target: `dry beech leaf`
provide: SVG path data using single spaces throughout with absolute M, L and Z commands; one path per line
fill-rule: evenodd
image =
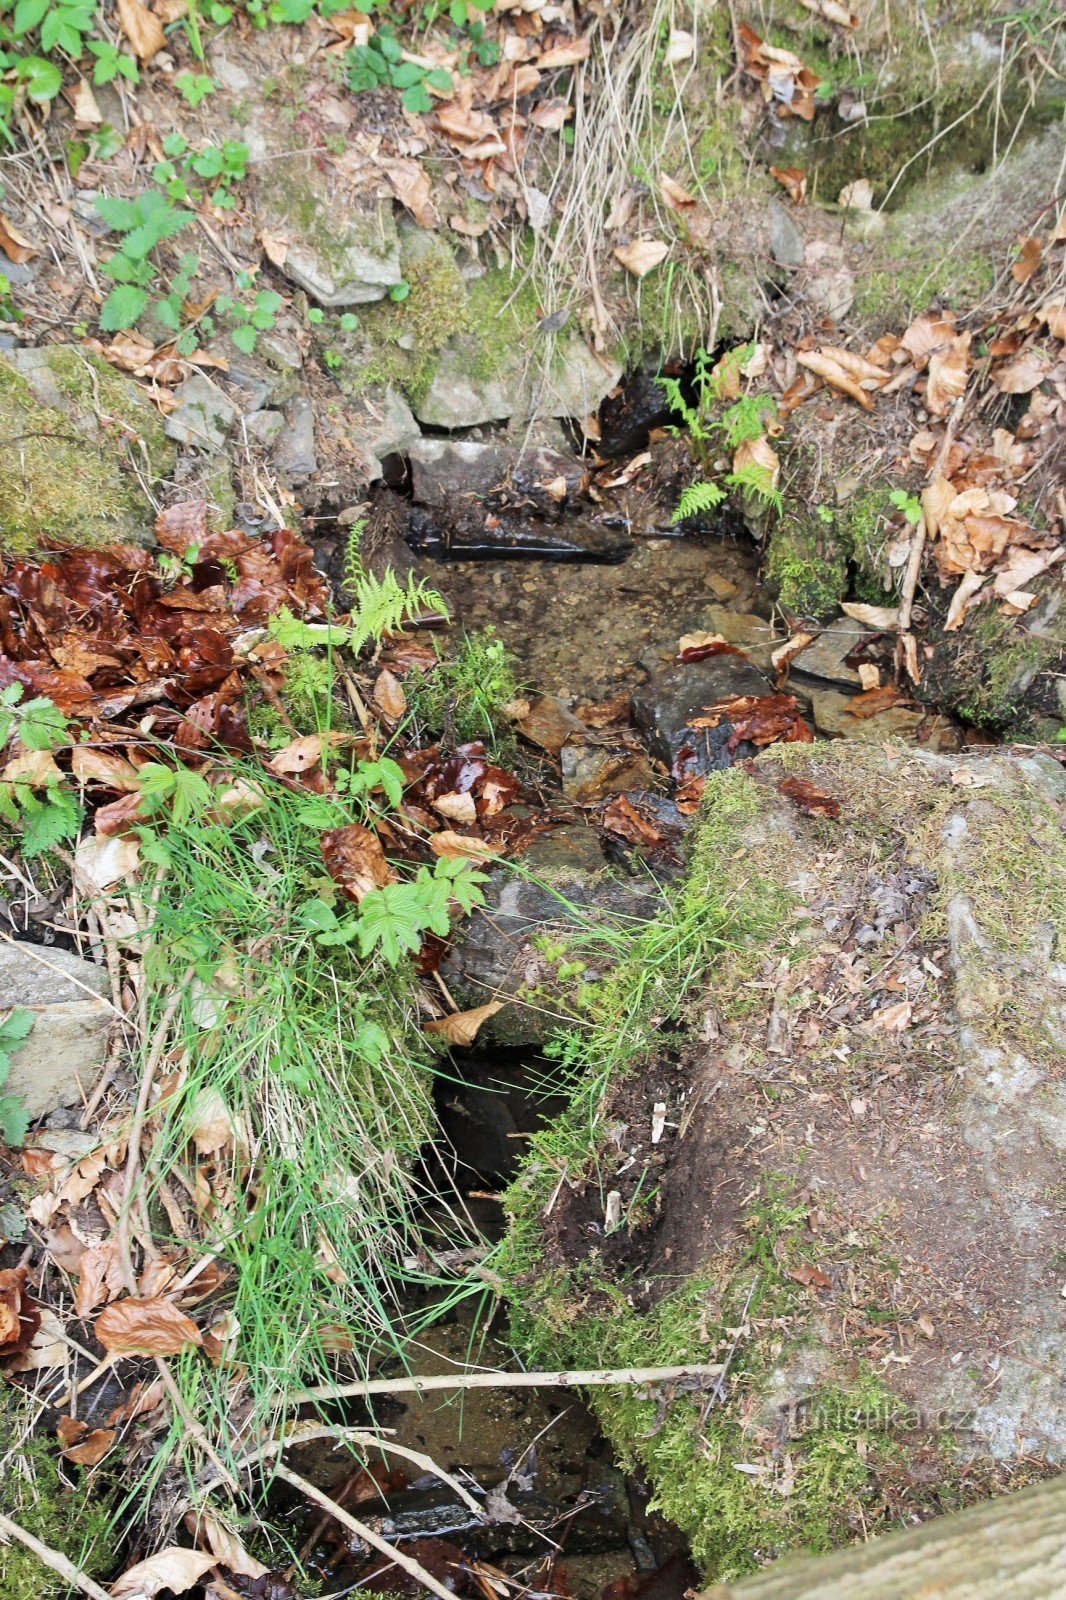
M 133 792 L 139 789 L 137 769 L 124 757 L 83 745 L 75 745 L 71 752 L 71 771 L 80 782 L 97 782 L 120 792 Z
M 140 62 L 147 62 L 164 47 L 166 41 L 162 21 L 139 0 L 117 0 L 120 24 Z
M 77 887 L 90 892 L 107 889 L 135 873 L 139 863 L 140 843 L 135 836 L 94 834 L 79 840 L 74 857 L 74 880 Z
M 674 66 L 690 59 L 694 56 L 696 49 L 696 40 L 692 33 L 682 29 L 672 28 L 669 34 L 664 60 L 664 64 L 668 66 Z
M 768 474 L 771 486 L 776 489 L 780 473 L 780 459 L 765 435 L 761 435 L 756 439 L 743 441 L 736 449 L 733 460 L 733 469 L 736 473 L 749 466 L 757 466 Z
M 9 260 L 17 264 L 24 264 L 41 251 L 40 247 L 35 245 L 12 224 L 4 214 L 0 212 L 0 247 Z
M 359 903 L 370 890 L 382 887 L 394 878 L 377 835 L 358 822 L 323 833 L 319 843 L 327 871 L 345 898 Z
M 865 213 L 871 212 L 873 208 L 873 188 L 870 180 L 861 177 L 843 187 L 837 197 L 837 203 L 842 209 Z
M 18 1355 L 25 1351 L 41 1327 L 41 1316 L 35 1301 L 27 1288 L 28 1273 L 25 1266 L 0 1270 L 0 1355 L 5 1357 Z
M 858 16 L 838 0 L 801 0 L 802 4 L 810 11 L 829 22 L 846 29 L 855 29 L 858 24 Z
M 903 1000 L 879 1009 L 863 1026 L 870 1031 L 875 1030 L 902 1032 L 910 1025 L 913 1009 L 910 1000 Z
M 614 256 L 627 271 L 640 280 L 661 263 L 669 252 L 669 247 L 664 241 L 645 239 L 640 239 L 614 249 Z
M 798 632 L 771 650 L 771 662 L 778 678 L 779 687 L 787 675 L 787 671 L 792 659 L 810 644 L 815 636 L 807 632 Z
M 696 197 L 681 185 L 664 173 L 660 173 L 659 180 L 659 188 L 661 197 L 666 205 L 672 210 L 681 211 L 696 204 Z
M 870 397 L 861 387 L 858 381 L 843 369 L 833 357 L 820 352 L 799 352 L 796 359 L 800 365 L 811 371 L 832 387 L 852 398 L 865 410 L 873 410 L 873 402 Z
M 541 54 L 537 62 L 538 67 L 542 70 L 556 69 L 576 65 L 589 57 L 591 47 L 589 37 L 561 43 Z
M 1058 339 L 1066 341 L 1066 297 L 1059 296 L 1043 306 L 1038 313 L 1042 320 L 1046 323 L 1051 334 Z
M 475 860 L 485 860 L 497 858 L 502 852 L 501 847 L 488 840 L 459 834 L 449 830 L 442 830 L 430 835 L 428 842 L 434 854 L 444 857 L 463 857 Z
M 289 246 L 289 242 L 263 229 L 259 236 L 263 250 L 271 264 L 279 269 L 283 268 L 286 260 Z
M 802 1285 L 813 1288 L 832 1288 L 832 1280 L 824 1271 L 808 1263 L 804 1263 L 794 1269 L 789 1269 L 788 1276 Z
M 862 691 L 875 689 L 880 686 L 880 672 L 877 666 L 870 663 L 859 663 L 858 670 Z
M 276 754 L 268 764 L 268 769 L 279 775 L 303 773 L 321 764 L 325 740 L 322 734 L 311 734 L 298 737 Z M 331 733 L 328 741 L 334 745 L 343 739 L 343 734 Z
M 74 1464 L 86 1467 L 96 1466 L 103 1458 L 111 1447 L 117 1435 L 114 1429 L 98 1429 L 89 1433 L 78 1443 L 62 1451 L 63 1457 Z
M 805 201 L 807 193 L 807 175 L 804 169 L 796 167 L 789 167 L 785 168 L 771 165 L 769 169 L 770 173 L 786 190 L 791 200 L 797 204 L 801 204 Z
M 399 159 L 380 163 L 396 196 L 412 215 L 418 226 L 430 230 L 440 227 L 438 214 L 430 199 L 431 185 L 428 173 L 422 164 L 412 159 Z
M 839 815 L 841 810 L 841 801 L 809 780 L 798 777 L 789 777 L 778 783 L 778 791 L 789 799 L 805 814 L 836 819 Z
M 80 79 L 75 88 L 72 105 L 76 126 L 81 129 L 98 127 L 102 122 L 103 118 L 91 86 L 86 79 Z
M 160 1298 L 129 1297 L 106 1307 L 97 1318 L 94 1331 L 99 1342 L 109 1354 L 141 1354 L 155 1356 L 175 1355 L 188 1348 L 202 1345 L 202 1337 L 196 1324 L 171 1302 Z
M 264 1576 L 270 1569 L 249 1553 L 237 1535 L 210 1512 L 203 1511 L 195 1512 L 191 1511 L 186 1514 L 185 1524 L 191 1535 L 201 1544 L 206 1544 L 219 1564 L 234 1573 L 253 1579 Z
M 200 1581 L 217 1560 L 215 1555 L 171 1545 L 157 1554 L 139 1563 L 120 1576 L 109 1590 L 114 1600 L 150 1600 L 165 1588 L 177 1595 L 183 1594 Z
M 31 788 L 48 786 L 61 780 L 62 773 L 50 752 L 43 750 L 23 750 L 19 749 L 6 764 L 0 776 L 5 783 L 20 783 Z
M 426 1023 L 424 1031 L 444 1039 L 450 1044 L 462 1047 L 470 1046 L 474 1041 L 482 1024 L 502 1008 L 503 1002 L 493 1001 L 473 1009 L 454 1013 Z
M 997 368 L 993 376 L 997 387 L 1003 394 L 1028 394 L 1040 384 L 1047 375 L 1050 363 L 1034 349 L 1028 348 Z
M 954 338 L 946 345 L 934 351 L 930 356 L 925 400 L 927 408 L 936 415 L 943 416 L 950 404 L 962 396 L 966 387 L 970 367 L 969 348 L 972 335 L 968 332 Z
M 967 568 L 953 594 L 944 624 L 944 631 L 955 631 L 961 627 L 967 613 L 969 603 L 988 581 L 987 575 L 978 573 Z
M 931 352 L 952 339 L 955 335 L 954 316 L 948 312 L 938 314 L 927 312 L 915 319 L 900 338 L 900 344 L 917 364 L 923 364 Z
M 1042 248 L 1038 237 L 1028 236 L 1018 239 L 1019 253 L 1011 268 L 1012 276 L 1018 284 L 1025 284 L 1038 267 L 1042 257 Z
M 431 801 L 432 808 L 451 821 L 466 825 L 474 824 L 477 820 L 477 810 L 473 794 L 453 791 L 444 794 Z
M 389 669 L 384 668 L 379 674 L 374 685 L 373 694 L 373 702 L 383 714 L 392 721 L 396 721 L 404 715 L 407 709 L 407 699 L 401 683 Z
M 82 1252 L 78 1267 L 79 1279 L 74 1299 L 74 1311 L 79 1320 L 85 1320 L 91 1312 L 120 1293 L 123 1286 L 123 1278 L 117 1243 L 112 1240 L 90 1245 Z

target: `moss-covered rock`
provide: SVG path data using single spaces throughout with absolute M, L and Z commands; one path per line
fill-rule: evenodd
M 21 1406 L 11 1405 L 0 1431 L 0 1510 L 37 1539 L 66 1556 L 88 1576 L 104 1583 L 114 1567 L 111 1499 L 79 1468 L 67 1468 L 63 1475 L 55 1445 L 45 1440 L 27 1436 L 17 1443 L 16 1427 Z M 32 1551 L 16 1541 L 0 1542 L 0 1591 L 6 1600 L 66 1600 L 72 1592 L 70 1586 L 47 1568 Z
M 73 345 L 14 350 L 0 357 L 0 548 L 13 552 L 30 552 L 46 544 L 101 545 L 117 541 L 148 542 L 154 513 L 144 488 L 173 470 L 174 449 L 165 436 L 162 419 L 138 387 L 92 353 Z
M 280 270 L 324 308 L 342 308 L 379 301 L 401 281 L 398 237 L 391 202 L 354 194 L 333 165 L 320 163 L 315 156 L 270 150 L 261 136 L 250 138 L 253 156 L 257 157 L 256 198 L 265 229 L 286 241 Z M 278 130 L 287 144 L 286 129 Z
M 764 571 L 771 592 L 786 615 L 824 620 L 836 613 L 848 590 L 848 552 L 846 540 L 838 534 L 833 513 L 822 507 L 823 514 L 791 508 L 774 524 L 767 549 Z
M 966 762 L 887 748 L 787 745 L 709 780 L 687 875 L 669 920 L 640 932 L 566 1052 L 577 1082 L 569 1112 L 538 1135 L 507 1201 L 512 1223 L 504 1263 L 520 1342 L 550 1366 L 719 1363 L 721 1378 L 693 1396 L 678 1388 L 599 1390 L 589 1398 L 618 1449 L 652 1479 L 656 1503 L 684 1529 L 709 1577 L 730 1577 L 795 1547 L 824 1549 L 1015 1484 L 1020 1448 L 1027 1475 L 1066 1458 L 1059 1275 L 1044 1270 L 1062 1244 L 1066 1095 L 1060 1071 L 1065 1042 L 1053 975 L 1066 950 L 1066 846 L 1057 815 L 1066 787 L 1055 763 L 998 756 Z

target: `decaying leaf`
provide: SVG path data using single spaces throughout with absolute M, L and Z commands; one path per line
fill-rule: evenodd
M 164 1589 L 172 1591 L 176 1595 L 182 1595 L 200 1581 L 217 1560 L 216 1555 L 171 1545 L 157 1554 L 131 1567 L 116 1580 L 110 1591 L 113 1600 L 150 1600 Z
M 324 832 L 319 843 L 327 871 L 345 898 L 359 903 L 370 890 L 382 887 L 393 879 L 393 875 L 377 835 L 361 824 L 354 823 Z
M 503 1001 L 491 1001 L 479 1007 L 464 1011 L 452 1013 L 426 1023 L 424 1031 L 445 1040 L 449 1044 L 461 1047 L 470 1046 L 474 1041 L 482 1024 L 502 1008 Z
M 830 818 L 836 818 L 840 815 L 841 801 L 810 781 L 799 777 L 789 777 L 778 783 L 778 790 L 789 799 L 805 814 Z
M 994 381 L 1000 392 L 1008 394 L 1029 394 L 1042 383 L 1050 368 L 1050 360 L 1032 347 L 1023 350 L 1012 359 L 997 367 L 994 374 Z
M 0 248 L 9 260 L 17 264 L 24 264 L 40 252 L 41 247 L 33 244 L 31 240 L 18 230 L 3 213 L 0 213 Z
M 786 190 L 791 200 L 798 205 L 805 201 L 807 193 L 807 175 L 804 169 L 796 167 L 779 167 L 772 164 L 769 169 L 770 173 Z
M 1042 248 L 1039 238 L 1028 236 L 1018 239 L 1018 254 L 1011 268 L 1012 276 L 1018 284 L 1025 284 L 1038 267 L 1042 257 Z
M 665 173 L 660 173 L 659 182 L 660 195 L 666 205 L 676 211 L 682 211 L 697 204 L 696 197 Z
M 886 684 L 872 690 L 864 691 L 851 697 L 845 709 L 846 713 L 860 719 L 868 718 L 903 701 L 905 698 L 894 684 Z
M 871 212 L 873 208 L 873 187 L 869 179 L 860 178 L 844 186 L 838 195 L 837 202 L 841 209 L 865 213 Z
M 543 71 L 576 65 L 589 57 L 591 46 L 588 36 L 574 40 L 564 41 L 544 51 L 538 59 L 538 67 Z
M 654 847 L 663 843 L 663 834 L 657 824 L 623 794 L 615 796 L 605 808 L 602 818 L 604 828 L 635 844 Z
M 376 679 L 373 692 L 374 703 L 383 714 L 393 722 L 403 717 L 407 709 L 407 698 L 399 679 L 387 668 L 383 668 Z
M 175 1355 L 188 1348 L 202 1345 L 202 1337 L 196 1324 L 170 1301 L 157 1297 L 128 1297 L 106 1307 L 97 1318 L 94 1330 L 99 1343 L 111 1354 Z
M 636 278 L 641 279 L 662 262 L 669 252 L 669 246 L 663 241 L 647 239 L 641 239 L 624 246 L 616 247 L 613 253 L 616 259 Z
M 41 1317 L 37 1304 L 27 1286 L 28 1272 L 25 1266 L 0 1270 L 0 1359 L 19 1355 L 28 1347 L 41 1325 Z
M 741 472 L 747 467 L 756 467 L 766 475 L 765 480 L 771 489 L 777 489 L 780 475 L 780 459 L 766 435 L 763 434 L 754 439 L 741 441 L 734 453 L 733 462 L 733 472 Z
M 439 216 L 430 198 L 431 186 L 429 175 L 425 166 L 416 160 L 404 158 L 380 163 L 396 195 L 412 216 L 419 227 L 431 230 L 439 227 Z
M 130 43 L 137 58 L 142 62 L 147 62 L 164 47 L 166 40 L 161 19 L 138 0 L 117 0 L 120 25 Z
M 824 352 L 807 352 L 798 352 L 796 360 L 799 364 L 823 379 L 827 384 L 852 398 L 864 409 L 869 411 L 873 409 L 873 401 L 860 385 L 858 381 L 841 367 L 838 361 Z
M 835 25 L 847 29 L 855 29 L 858 24 L 858 16 L 838 0 L 801 0 L 802 4 L 814 14 Z
M 961 627 L 967 613 L 969 603 L 984 586 L 988 580 L 986 575 L 967 569 L 953 593 L 944 625 L 945 631 L 954 631 Z
M 444 857 L 463 857 L 474 860 L 489 860 L 498 857 L 502 852 L 501 846 L 485 839 L 459 834 L 453 831 L 443 829 L 430 835 L 428 842 L 434 854 Z
M 216 1561 L 231 1572 L 253 1579 L 261 1577 L 270 1571 L 265 1565 L 249 1553 L 238 1536 L 211 1512 L 200 1510 L 187 1512 L 184 1523 L 198 1544 L 206 1544 Z
M 898 607 L 879 606 L 860 602 L 842 602 L 841 609 L 846 615 L 872 628 L 882 631 L 893 631 L 898 625 Z
M 671 28 L 668 39 L 664 59 L 666 66 L 674 66 L 692 58 L 696 50 L 696 42 L 694 34 L 688 31 L 676 28 Z
M 453 791 L 438 796 L 431 801 L 434 810 L 451 821 L 470 826 L 477 821 L 477 809 L 474 797 L 470 792 Z
M 78 1267 L 79 1279 L 75 1293 L 74 1308 L 78 1318 L 83 1321 L 99 1306 L 121 1293 L 123 1278 L 117 1243 L 110 1240 L 90 1245 L 82 1252 Z
M 1039 314 L 1053 336 L 1066 342 L 1066 297 L 1060 295 L 1041 307 Z
M 832 1280 L 825 1272 L 809 1263 L 801 1263 L 798 1267 L 788 1270 L 788 1276 L 803 1286 L 820 1289 L 832 1287 Z
M 970 367 L 969 347 L 972 335 L 967 331 L 932 352 L 929 360 L 926 405 L 934 415 L 942 416 L 953 402 L 962 396 L 966 388 Z
M 77 1443 L 72 1444 L 62 1451 L 64 1458 L 74 1464 L 86 1467 L 96 1466 L 104 1457 L 113 1444 L 117 1435 L 116 1430 L 98 1428 L 84 1434 Z
M 109 888 L 135 873 L 139 862 L 140 841 L 133 835 L 117 835 L 108 836 L 97 833 L 79 839 L 74 856 L 74 878 L 76 886 L 91 893 Z

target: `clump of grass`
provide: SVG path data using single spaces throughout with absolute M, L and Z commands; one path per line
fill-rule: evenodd
M 484 630 L 462 637 L 454 654 L 445 657 L 438 648 L 438 662 L 426 672 L 410 674 L 405 685 L 410 709 L 417 727 L 429 734 L 452 733 L 457 744 L 482 739 L 497 755 L 505 752 L 514 741 L 501 708 L 516 699 L 520 691 L 516 671 L 516 660 L 490 626 Z

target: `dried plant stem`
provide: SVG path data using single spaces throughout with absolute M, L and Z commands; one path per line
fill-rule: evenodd
M 299 1426 L 287 1435 L 266 1441 L 241 1457 L 237 1465 L 243 1467 L 275 1455 L 284 1450 L 321 1438 L 332 1438 L 339 1443 L 348 1441 L 408 1460 L 447 1484 L 471 1511 L 480 1516 L 482 1507 L 461 1482 L 440 1466 L 429 1455 L 393 1441 L 376 1432 L 337 1425 L 322 1424 L 306 1428 Z M 204 1487 L 209 1489 L 215 1485 L 212 1481 Z
M 924 512 L 916 527 L 900 595 L 898 630 L 901 641 L 909 631 L 913 606 L 928 529 Z M 937 457 L 927 480 L 930 484 L 938 478 L 949 453 L 962 412 L 964 401 L 961 395 L 954 403 Z
M 516 1388 L 581 1387 L 642 1384 L 694 1377 L 720 1379 L 724 1370 L 722 1364 L 687 1364 L 675 1366 L 538 1372 L 482 1372 L 367 1380 L 350 1384 L 317 1386 L 303 1391 L 298 1398 L 301 1402 L 308 1399 L 327 1400 L 370 1395 L 492 1388 Z
M 110 1600 L 108 1592 L 75 1566 L 65 1555 L 43 1543 L 6 1515 L 0 1512 L 0 1535 L 18 1541 L 35 1554 L 42 1564 L 57 1574 L 67 1583 L 75 1587 L 93 1600 Z
M 310 1482 L 280 1463 L 276 1469 L 277 1476 L 288 1482 L 367 1544 L 374 1548 L 425 1588 L 442 1600 L 455 1600 L 454 1593 L 412 1558 L 402 1552 L 383 1538 L 367 1525 L 354 1517 Z

